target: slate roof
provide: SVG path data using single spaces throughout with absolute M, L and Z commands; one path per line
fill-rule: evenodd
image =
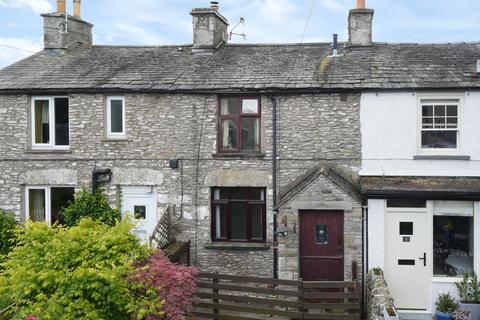
M 341 90 L 480 88 L 480 78 L 476 71 L 476 61 L 480 59 L 480 43 L 432 44 L 387 44 L 377 43 L 368 47 L 341 47 L 339 56 L 332 58 L 330 43 L 268 45 L 244 44 L 227 44 L 210 56 L 192 55 L 191 45 L 183 46 L 181 51 L 175 46 L 134 47 L 130 46 L 94 46 L 90 48 L 75 47 L 67 51 L 57 50 L 45 50 L 0 71 L 0 91 L 51 90 L 86 90 L 179 91 L 232 91 Z
M 383 198 L 387 197 L 394 198 L 424 197 L 431 198 L 437 198 L 445 200 L 480 199 L 480 177 L 418 177 L 386 176 L 360 176 L 361 193 L 370 198 Z

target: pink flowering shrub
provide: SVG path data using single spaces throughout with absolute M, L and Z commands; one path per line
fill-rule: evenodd
M 32 315 L 31 315 L 27 317 L 26 320 L 38 320 L 38 318 Z
M 172 320 L 182 320 L 192 308 L 192 302 L 191 298 L 196 291 L 196 277 L 199 272 L 196 268 L 183 266 L 173 263 L 159 250 L 147 260 L 139 265 L 137 270 L 132 276 L 131 280 L 136 283 L 148 288 L 153 288 L 164 301 L 164 306 L 157 312 L 165 314 L 165 319 Z M 146 316 L 146 319 L 151 320 L 163 319 L 155 315 Z

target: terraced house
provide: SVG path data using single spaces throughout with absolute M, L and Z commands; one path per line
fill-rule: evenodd
M 366 268 L 383 267 L 399 307 L 425 315 L 432 311 L 431 296 L 455 281 L 446 264 L 478 266 L 475 229 L 479 196 L 476 145 L 480 139 L 477 122 L 480 81 L 476 64 L 480 57 L 480 44 L 392 44 L 372 42 L 373 9 L 365 9 L 363 0 L 348 14 L 349 38 L 347 43 L 275 44 L 228 44 L 227 19 L 220 14 L 218 6 L 193 9 L 193 44 L 170 46 L 105 46 L 92 44 L 92 24 L 81 19 L 80 1 L 76 0 L 73 16 L 65 13 L 65 1 L 58 0 L 58 12 L 43 15 L 45 50 L 0 71 L 0 207 L 15 212 L 20 220 L 62 221 L 61 207 L 80 189 L 105 188 L 112 205 L 135 215 L 138 223 L 135 232 L 146 241 L 155 233 L 156 226 L 168 214 L 171 233 L 179 243 L 190 242 L 190 262 L 206 270 L 237 274 L 310 280 L 345 280 L 361 276 Z M 446 222 L 456 226 L 466 253 L 463 259 L 435 256 L 437 233 Z M 419 232 L 424 236 L 420 245 L 413 234 Z M 412 291 L 419 292 L 415 300 L 410 300 Z

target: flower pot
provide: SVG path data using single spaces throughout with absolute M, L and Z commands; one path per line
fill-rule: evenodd
M 452 314 L 448 313 L 445 313 L 437 311 L 436 314 L 436 319 L 439 320 L 453 320 L 453 318 Z
M 470 311 L 471 316 L 472 320 L 480 320 L 480 304 L 476 304 L 460 303 L 460 307 L 466 310 Z

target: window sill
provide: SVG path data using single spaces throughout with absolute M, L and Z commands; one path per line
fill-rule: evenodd
M 455 283 L 461 280 L 462 280 L 462 276 L 456 277 L 451 277 L 447 276 L 443 277 L 439 276 L 435 276 L 429 280 L 434 283 Z
M 124 142 L 132 140 L 128 137 L 107 137 L 100 140 L 103 142 Z
M 466 155 L 414 155 L 413 159 L 416 160 L 455 160 L 468 161 L 470 160 L 470 156 Z
M 217 158 L 264 158 L 265 156 L 265 154 L 264 153 L 256 152 L 250 152 L 252 153 L 244 152 L 239 152 L 237 153 L 218 153 L 212 154 L 212 157 Z
M 265 243 L 252 243 L 230 242 L 213 242 L 206 245 L 204 249 L 211 250 L 241 250 L 250 251 L 254 250 L 257 251 L 262 250 L 266 250 L 270 249 L 270 245 L 269 245 Z
M 72 153 L 70 149 L 29 149 L 31 150 L 26 150 L 25 153 L 30 154 L 70 154 Z

